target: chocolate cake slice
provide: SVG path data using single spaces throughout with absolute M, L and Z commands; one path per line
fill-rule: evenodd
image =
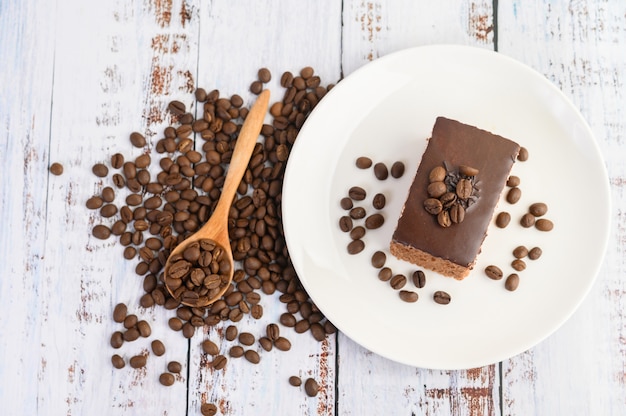
M 518 144 L 508 139 L 460 122 L 442 117 L 438 117 L 404 205 L 390 244 L 390 252 L 397 257 L 417 265 L 460 280 L 466 277 L 474 266 L 502 191 L 520 149 Z

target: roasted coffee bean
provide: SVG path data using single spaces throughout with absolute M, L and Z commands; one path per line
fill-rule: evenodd
M 536 260 L 540 258 L 542 254 L 542 249 L 538 247 L 535 247 L 531 249 L 528 254 L 529 259 L 534 260 Z
M 175 361 L 170 361 L 167 366 L 167 370 L 172 373 L 179 374 L 182 370 L 182 366 L 179 362 Z
M 137 316 L 133 314 L 129 314 L 131 315 L 127 315 L 123 321 L 123 324 L 124 328 L 129 329 L 135 327 L 139 321 Z
M 518 152 L 517 160 L 523 162 L 528 160 L 529 154 L 528 150 L 524 147 L 520 147 L 519 154 Z
M 547 205 L 544 203 L 538 202 L 540 203 L 534 203 L 530 205 L 529 209 L 529 213 L 536 217 L 540 217 L 546 214 L 548 209 Z
M 353 228 L 350 232 L 350 237 L 352 240 L 356 240 L 361 239 L 366 233 L 366 228 L 362 226 L 358 226 Z
M 253 345 L 255 341 L 255 339 L 254 335 L 248 332 L 243 332 L 239 335 L 238 339 L 241 344 L 248 346 Z
M 51 173 L 56 176 L 59 176 L 63 174 L 63 165 L 57 162 L 55 162 L 51 164 L 49 168 L 50 173 Z
M 114 368 L 119 369 L 124 368 L 125 366 L 125 362 L 122 357 L 116 354 L 115 354 L 111 357 L 111 361 Z
M 278 350 L 283 351 L 289 351 L 291 348 L 291 343 L 288 339 L 283 337 L 280 337 L 274 341 L 274 345 Z
M 267 351 L 271 351 L 273 347 L 273 343 L 272 342 L 269 338 L 265 337 L 261 337 L 259 340 L 259 343 L 264 350 Z
M 365 217 L 366 215 L 366 210 L 362 207 L 355 207 L 349 211 L 349 216 L 353 219 L 361 219 Z
M 386 204 L 386 199 L 385 195 L 381 193 L 377 193 L 373 198 L 372 204 L 375 209 L 380 210 L 384 208 Z
M 310 326 L 310 322 L 306 319 L 302 319 L 295 324 L 294 329 L 296 333 L 303 333 L 309 330 Z
M 440 226 L 445 228 L 450 226 L 452 223 L 450 216 L 448 211 L 441 211 L 437 216 L 437 222 L 438 222 Z
M 535 223 L 535 218 L 532 214 L 528 213 L 526 213 L 521 217 L 520 222 L 521 226 L 525 228 L 527 228 L 531 227 L 536 224 Z
M 239 358 L 243 356 L 245 351 L 244 352 L 244 348 L 238 345 L 234 346 L 232 346 L 229 350 L 229 356 L 233 358 Z
M 519 275 L 514 273 L 508 276 L 505 282 L 505 288 L 510 291 L 514 291 L 518 288 L 519 284 Z
M 86 201 L 86 207 L 90 209 L 96 209 L 100 208 L 103 204 L 103 199 L 97 196 L 93 196 Z
M 148 322 L 144 320 L 142 320 L 137 323 L 137 328 L 141 336 L 145 338 L 149 337 L 151 334 L 151 328 Z
M 128 260 L 129 260 L 133 259 L 136 255 L 137 254 L 137 250 L 133 247 L 131 246 L 127 246 L 129 247 L 126 247 L 123 253 L 123 257 Z
M 110 344 L 114 349 L 118 349 L 122 346 L 124 342 L 123 335 L 121 331 L 115 331 L 111 336 L 110 340 Z
M 279 320 L 281 324 L 287 327 L 294 327 L 296 323 L 296 318 L 290 313 L 284 313 L 280 316 Z
M 465 165 L 459 165 L 459 173 L 464 176 L 469 177 L 473 177 L 477 175 L 478 175 L 479 171 L 478 169 Z
M 393 178 L 398 178 L 402 177 L 405 171 L 405 166 L 403 162 L 399 161 L 393 163 L 390 169 L 390 173 Z
M 113 318 L 114 322 L 120 323 L 124 322 L 125 319 L 127 314 L 127 306 L 123 303 L 118 303 L 115 307 L 113 313 Z
M 146 140 L 144 136 L 140 133 L 138 132 L 134 132 L 130 134 L 130 141 L 133 146 L 139 148 L 141 148 L 146 145 Z
M 114 190 L 110 187 L 106 186 L 108 187 L 103 188 L 101 193 L 103 201 L 108 203 L 113 202 L 114 198 L 115 198 L 115 194 Z
M 341 208 L 345 210 L 350 210 L 352 207 L 353 209 L 353 204 L 352 199 L 348 197 L 345 197 L 340 200 L 340 204 Z
M 496 217 L 495 223 L 497 227 L 501 228 L 505 228 L 510 222 L 511 217 L 509 213 L 504 211 L 499 213 Z
M 439 199 L 441 202 L 444 209 L 448 209 L 457 201 L 457 197 L 456 193 L 450 192 L 445 192 Z
M 123 166 L 124 160 L 124 156 L 120 153 L 115 153 L 111 158 L 111 164 L 114 169 L 119 169 Z
M 288 380 L 288 381 L 291 386 L 298 387 L 302 384 L 301 378 L 297 376 L 290 376 Z
M 107 239 L 111 235 L 111 231 L 107 226 L 101 225 L 97 225 L 93 227 L 92 231 L 92 235 L 97 238 L 100 239 Z
M 342 216 L 339 221 L 339 225 L 340 229 L 344 232 L 348 232 L 352 230 L 353 224 L 352 218 L 349 216 Z
M 139 368 L 145 367 L 147 360 L 146 356 L 142 355 L 137 355 L 130 358 L 129 363 L 131 367 L 136 369 Z
M 174 384 L 175 380 L 175 378 L 173 374 L 169 373 L 162 373 L 159 377 L 159 382 L 164 386 L 170 386 Z
M 508 203 L 513 204 L 517 203 L 520 200 L 521 196 L 521 189 L 517 187 L 512 187 L 508 192 L 506 196 L 506 199 Z
M 412 275 L 412 280 L 414 285 L 418 288 L 423 288 L 425 285 L 426 281 L 426 277 L 424 272 L 420 270 L 416 270 Z
M 168 324 L 171 329 L 175 331 L 178 331 L 182 330 L 183 326 L 183 322 L 178 318 L 173 317 L 168 320 Z
M 253 94 L 257 95 L 261 93 L 263 89 L 263 84 L 262 82 L 257 80 L 258 81 L 253 81 L 250 85 L 249 89 Z
M 377 213 L 376 213 L 372 215 L 371 215 L 365 219 L 365 227 L 368 229 L 377 229 L 381 227 L 384 223 L 384 218 L 381 214 Z
M 512 253 L 515 258 L 520 259 L 521 259 L 527 256 L 529 252 L 528 253 L 528 249 L 524 246 L 523 245 L 515 248 Z
M 413 303 L 417 301 L 418 299 L 418 295 L 416 292 L 405 290 L 401 290 L 400 289 L 399 294 L 400 299 L 404 301 L 404 302 Z
M 361 201 L 365 199 L 367 194 L 365 190 L 361 187 L 357 186 L 354 186 L 349 189 L 348 194 L 351 199 L 357 201 Z
M 178 116 L 182 115 L 186 113 L 186 108 L 185 104 L 179 101 L 175 100 L 172 100 L 168 105 L 168 110 L 174 115 Z
M 100 210 L 100 215 L 105 218 L 109 218 L 115 215 L 118 211 L 118 207 L 112 204 L 104 204 Z
M 347 250 L 349 254 L 354 255 L 360 253 L 365 247 L 365 243 L 361 240 L 352 240 L 347 246 Z
M 536 221 L 535 226 L 536 230 L 547 232 L 552 230 L 554 226 L 552 221 L 551 221 L 547 219 L 541 218 Z
M 378 162 L 374 166 L 374 171 L 375 177 L 379 180 L 386 180 L 389 174 L 387 166 L 383 163 Z
M 362 169 L 367 169 L 371 167 L 373 162 L 370 158 L 362 156 L 363 157 L 358 157 L 356 160 L 356 164 L 357 168 Z
M 498 280 L 502 279 L 503 275 L 503 274 L 502 270 L 498 267 L 494 265 L 490 265 L 485 268 L 485 273 L 489 278 L 494 280 Z
M 151 343 L 151 348 L 153 352 L 156 356 L 162 356 L 166 351 L 164 344 L 159 340 L 153 340 Z
M 138 329 L 133 327 L 124 332 L 123 333 L 123 337 L 124 341 L 131 342 L 137 340 L 140 336 Z
M 521 181 L 519 177 L 514 175 L 512 175 L 507 179 L 506 186 L 507 186 L 511 188 L 516 187 L 517 187 L 520 185 Z
M 292 73 L 288 71 L 287 71 L 282 74 L 281 78 L 280 83 L 282 87 L 287 88 L 291 87 L 293 82 L 293 78 L 294 78 Z
M 526 263 L 522 260 L 520 259 L 516 259 L 512 261 L 511 265 L 514 270 L 519 271 L 523 271 L 526 267 Z
M 229 341 L 233 341 L 237 337 L 238 331 L 237 327 L 233 325 L 229 325 L 226 329 L 225 335 L 225 339 Z
M 202 403 L 201 408 L 201 414 L 204 416 L 214 416 L 216 415 L 218 410 L 216 405 L 212 403 Z
M 92 171 L 96 176 L 101 177 L 106 177 L 108 173 L 108 169 L 107 166 L 101 163 L 97 163 L 93 165 L 92 170 Z
M 211 362 L 212 367 L 216 369 L 216 370 L 220 370 L 224 368 L 226 366 L 227 362 L 227 358 L 223 355 L 218 355 L 213 358 L 212 364 Z
M 430 183 L 439 182 L 444 182 L 445 179 L 447 174 L 446 169 L 441 166 L 437 166 L 432 169 L 429 174 L 429 181 Z
M 443 205 L 439 199 L 433 198 L 427 198 L 424 202 L 424 207 L 427 212 L 432 215 L 438 215 L 443 209 Z
M 449 211 L 450 219 L 453 223 L 457 224 L 463 222 L 463 221 L 465 217 L 465 210 L 462 205 L 458 204 L 454 204 L 450 209 Z
M 441 182 L 437 181 L 439 182 L 432 182 L 428 185 L 427 190 L 429 196 L 433 198 L 439 198 L 447 192 L 447 187 L 445 183 Z
M 467 179 L 460 179 L 457 184 L 456 189 L 456 195 L 461 199 L 467 199 L 472 195 L 473 187 L 471 182 Z
M 386 255 L 384 252 L 380 251 L 376 251 L 372 256 L 371 261 L 372 266 L 379 269 L 383 267 L 386 261 Z
M 436 291 L 433 296 L 434 301 L 439 304 L 444 305 L 446 305 L 450 303 L 451 299 L 451 297 L 447 292 L 443 291 Z
M 244 356 L 248 361 L 254 364 L 258 364 L 260 361 L 260 355 L 254 350 L 249 350 L 245 351 Z
M 393 276 L 390 281 L 390 285 L 393 289 L 397 290 L 401 289 L 406 285 L 407 281 L 407 277 L 401 274 L 396 274 L 398 275 Z
M 260 68 L 258 72 L 258 79 L 263 83 L 268 83 L 271 79 L 271 72 L 266 68 Z
M 266 334 L 268 338 L 272 341 L 273 341 L 277 340 L 280 336 L 280 330 L 279 326 L 273 323 L 267 325 L 266 330 Z
M 314 397 L 318 395 L 319 389 L 320 391 L 319 384 L 312 378 L 308 378 L 305 382 L 305 390 L 306 394 L 310 397 Z
M 388 267 L 384 267 L 379 271 L 378 276 L 379 280 L 384 281 L 388 281 L 392 278 L 393 274 L 392 270 Z

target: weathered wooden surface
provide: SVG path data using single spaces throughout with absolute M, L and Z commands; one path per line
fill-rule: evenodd
M 4 223 L 0 239 L 0 368 L 2 415 L 198 414 L 201 402 L 215 401 L 223 414 L 332 415 L 392 414 L 518 415 L 539 414 L 626 414 L 624 279 L 624 183 L 626 165 L 623 161 L 626 114 L 626 7 L 621 1 L 383 1 L 273 1 L 269 2 L 177 0 L 86 2 L 75 0 L 48 2 L 28 0 L 0 2 L 0 166 L 0 216 Z M 219 88 L 224 95 L 239 94 L 249 103 L 248 86 L 262 65 L 274 71 L 273 89 L 281 72 L 311 65 L 326 83 L 334 82 L 372 60 L 405 47 L 437 43 L 457 43 L 493 49 L 530 65 L 560 87 L 589 121 L 605 158 L 613 195 L 613 232 L 599 280 L 579 310 L 561 329 L 530 351 L 500 363 L 468 371 L 437 371 L 407 367 L 376 356 L 339 333 L 322 344 L 283 328 L 293 345 L 291 351 L 263 353 L 260 365 L 232 359 L 224 372 L 210 370 L 200 352 L 200 341 L 212 338 L 225 352 L 230 346 L 219 327 L 197 333 L 189 342 L 166 326 L 171 313 L 160 308 L 144 309 L 136 305 L 142 290 L 132 262 L 122 260 L 120 244 L 93 239 L 89 230 L 98 217 L 84 207 L 85 200 L 104 186 L 90 172 L 91 166 L 117 151 L 138 156 L 142 150 L 131 148 L 126 136 L 134 130 L 146 133 L 152 147 L 169 120 L 164 108 L 174 98 L 191 105 L 194 87 Z M 161 338 L 169 349 L 164 357 L 150 357 L 146 370 L 111 369 L 109 335 L 121 325 L 111 322 L 112 307 L 122 301 L 152 325 L 153 337 L 123 346 L 123 356 L 150 352 L 149 340 Z M 239 326 L 260 337 L 267 322 L 275 321 L 284 307 L 266 296 L 264 319 L 240 321 Z M 314 376 L 323 387 L 316 399 L 287 384 L 289 375 Z M 184 363 L 185 369 L 172 388 L 159 385 L 158 376 L 171 359 Z M 51 161 L 63 162 L 65 173 L 57 178 L 47 172 Z

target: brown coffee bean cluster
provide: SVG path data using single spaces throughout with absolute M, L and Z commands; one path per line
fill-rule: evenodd
M 436 166 L 429 173 L 429 184 L 427 188 L 428 197 L 424 202 L 424 209 L 430 214 L 436 217 L 437 223 L 442 227 L 446 228 L 452 225 L 463 222 L 467 209 L 478 199 L 478 191 L 475 185 L 476 177 L 480 172 L 476 169 L 469 166 L 461 165 L 456 169 L 450 169 L 444 161 L 443 166 Z
M 519 273 L 526 269 L 526 263 L 524 259 L 536 260 L 540 258 L 542 254 L 542 249 L 538 247 L 534 247 L 529 250 L 525 245 L 519 245 L 512 251 L 513 259 L 510 265 L 516 273 L 509 274 L 505 280 L 505 288 L 510 291 L 514 291 L 519 287 L 520 277 Z M 485 274 L 492 280 L 500 280 L 505 276 L 501 268 L 495 265 L 489 265 L 484 270 Z

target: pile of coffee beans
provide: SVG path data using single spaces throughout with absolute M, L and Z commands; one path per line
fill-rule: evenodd
M 148 139 L 140 131 L 129 134 L 131 145 L 144 151 L 133 159 L 119 152 L 93 165 L 92 171 L 100 183 L 107 179 L 100 192 L 86 200 L 86 206 L 100 215 L 92 229 L 93 237 L 104 240 L 115 236 L 124 247 L 124 259 L 137 262 L 135 271 L 141 278 L 145 294 L 137 301 L 142 308 L 161 306 L 174 312 L 168 323 L 171 328 L 189 339 L 203 326 L 214 326 L 224 321 L 239 322 L 247 313 L 255 319 L 262 318 L 261 295 L 280 293 L 279 300 L 287 307 L 279 322 L 293 322 L 297 333 L 309 332 L 319 342 L 336 331 L 304 290 L 291 263 L 282 228 L 281 196 L 285 165 L 299 131 L 311 111 L 333 85 L 324 86 L 312 67 L 305 67 L 297 74 L 285 71 L 279 80 L 285 94 L 269 108 L 273 121 L 262 126 L 261 135 L 240 185 L 229 214 L 229 232 L 235 265 L 233 279 L 220 299 L 208 306 L 186 306 L 181 303 L 194 304 L 224 284 L 224 275 L 231 271 L 223 268 L 215 249 L 199 246 L 177 260 L 175 277 L 165 282 L 163 268 L 172 250 L 201 227 L 211 215 L 218 201 L 238 134 L 248 112 L 240 95 L 225 97 L 217 90 L 198 88 L 195 92 L 197 117 L 180 101 L 172 101 L 168 106 L 171 123 L 159 137 Z M 274 348 L 287 352 L 292 346 L 287 338 L 266 336 L 257 340 L 262 350 Z M 111 343 L 115 349 L 141 335 L 140 327 L 131 327 L 113 334 Z M 270 71 L 263 67 L 249 89 L 259 94 L 271 77 Z M 260 362 L 258 351 L 250 349 L 242 354 L 251 363 Z M 223 368 L 227 361 L 224 356 L 212 361 L 213 367 Z M 125 360 L 119 355 L 112 357 L 114 367 L 121 367 Z M 165 373 L 160 378 L 162 385 L 170 385 L 174 379 Z M 239 342 L 248 344 L 252 338 L 243 335 Z M 134 358 L 134 365 L 142 364 L 141 359 Z M 238 348 L 230 349 L 237 356 Z

